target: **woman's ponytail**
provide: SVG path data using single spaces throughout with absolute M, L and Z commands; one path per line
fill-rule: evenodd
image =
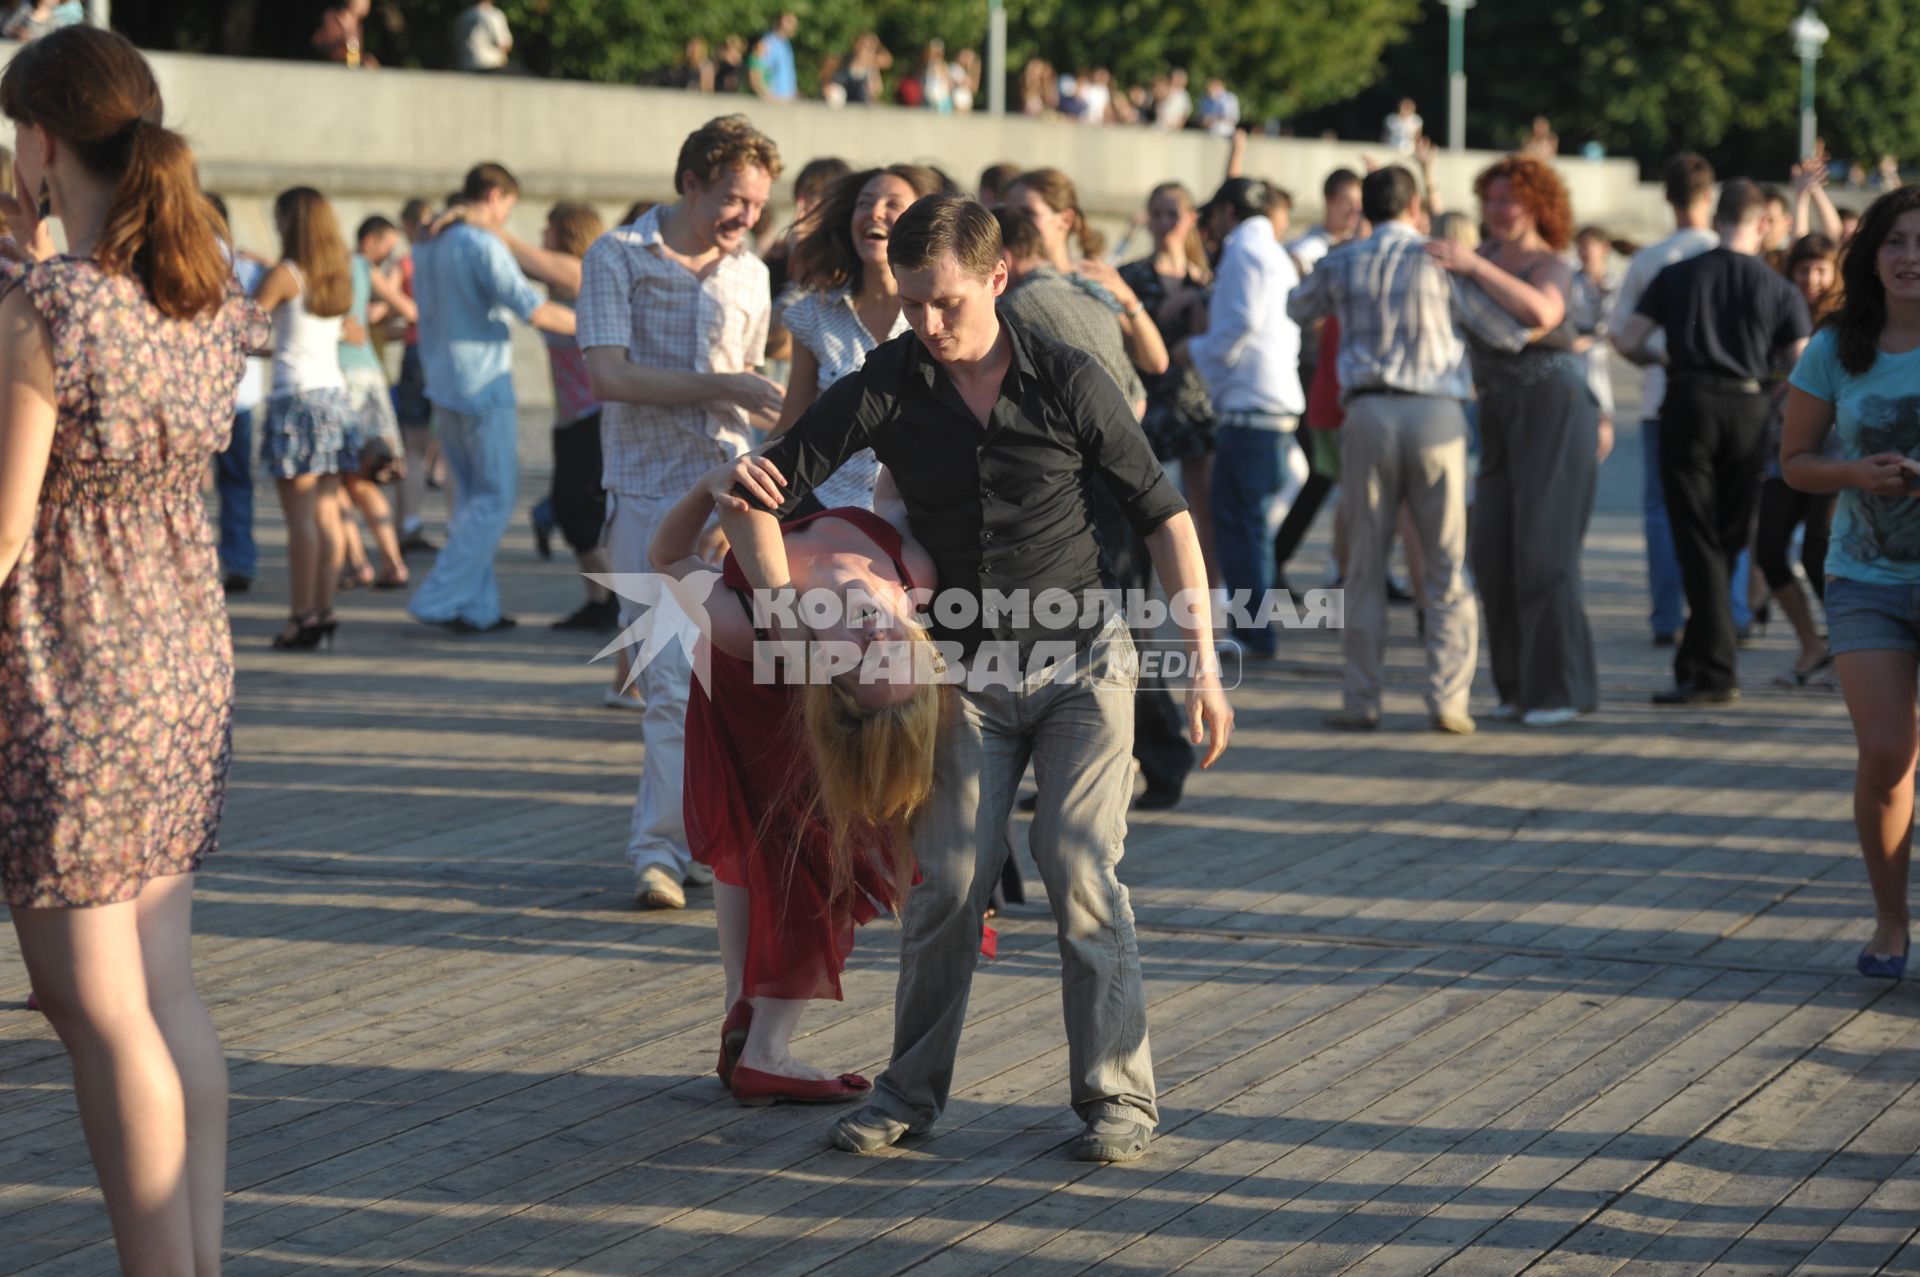
M 192 153 L 182 136 L 164 127 L 162 101 L 150 67 L 135 47 L 122 36 L 93 27 L 70 26 L 28 43 L 13 57 L 0 77 L 0 112 L 17 123 L 30 123 L 56 136 L 91 173 L 114 184 L 114 195 L 94 253 L 101 266 L 138 277 L 163 315 L 185 319 L 219 308 L 227 295 L 232 268 L 221 246 L 215 211 L 201 190 Z
M 221 249 L 213 209 L 200 188 L 194 157 L 184 138 L 154 121 L 138 118 L 127 127 L 125 167 L 119 179 L 94 256 L 103 266 L 135 275 L 144 284 L 157 309 L 173 318 L 189 318 L 218 308 L 227 297 L 231 268 Z
M 1083 211 L 1075 205 L 1074 210 L 1074 232 L 1080 244 L 1082 257 L 1088 259 L 1097 259 L 1102 256 L 1105 246 L 1105 237 L 1091 226 Z

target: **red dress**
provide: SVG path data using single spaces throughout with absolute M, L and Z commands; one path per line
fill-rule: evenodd
M 878 839 L 855 864 L 854 892 L 830 910 L 825 863 L 826 829 L 816 821 L 805 824 L 805 798 L 814 788 L 814 772 L 799 714 L 800 688 L 795 684 L 754 682 L 752 662 L 713 650 L 707 686 L 694 679 L 686 717 L 683 815 L 692 856 L 712 869 L 717 880 L 750 893 L 750 930 L 742 996 L 798 1000 L 842 998 L 839 976 L 853 945 L 853 929 L 897 905 L 897 892 Z M 915 586 L 902 559 L 900 534 L 884 519 L 864 509 L 838 507 L 783 524 L 783 535 L 790 535 L 819 518 L 839 518 L 860 530 L 891 558 L 903 584 Z M 745 593 L 751 589 L 730 552 L 724 561 L 721 586 Z

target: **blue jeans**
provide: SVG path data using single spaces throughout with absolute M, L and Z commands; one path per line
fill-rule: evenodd
M 499 620 L 501 612 L 494 560 L 497 547 L 511 520 L 517 494 L 518 450 L 517 410 L 513 404 L 487 409 L 478 415 L 457 412 L 435 404 L 434 427 L 452 481 L 451 510 L 446 539 L 427 578 L 415 592 L 407 608 L 416 619 L 435 624 L 458 619 L 483 629 Z
M 1659 462 L 1660 423 L 1656 418 L 1642 421 L 1643 497 L 1643 519 L 1651 609 L 1649 620 L 1655 635 L 1678 635 L 1682 630 L 1686 616 L 1683 582 L 1666 507 Z M 1753 620 L 1748 602 L 1749 550 L 1743 549 L 1737 560 L 1730 585 L 1734 625 L 1742 629 Z
M 1211 484 L 1215 548 L 1224 583 L 1230 595 L 1248 591 L 1248 613 L 1254 613 L 1272 582 L 1273 563 L 1271 545 L 1275 501 L 1287 483 L 1289 451 L 1297 445 L 1291 431 L 1222 424 L 1215 428 L 1216 459 Z M 1277 645 L 1270 629 L 1247 630 L 1235 625 L 1231 635 L 1252 653 L 1271 656 Z
M 253 496 L 252 455 L 253 429 L 258 408 L 235 412 L 229 446 L 215 457 L 215 475 L 219 504 L 219 559 L 224 573 L 251 579 L 257 575 L 257 552 L 253 534 Z

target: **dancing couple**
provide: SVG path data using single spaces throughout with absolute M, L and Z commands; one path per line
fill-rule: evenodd
M 710 610 L 711 677 L 689 706 L 686 793 L 690 845 L 720 883 L 716 901 L 729 986 L 719 1071 L 742 1101 L 866 1102 L 832 1131 L 836 1147 L 868 1154 L 930 1129 L 947 1103 L 986 906 L 1010 847 L 1004 831 L 1018 783 L 1031 761 L 1040 791 L 1030 841 L 1057 920 L 1073 1107 L 1085 1126 L 1072 1151 L 1081 1160 L 1118 1163 L 1143 1157 L 1157 1119 L 1141 973 L 1127 893 L 1114 872 L 1125 840 L 1135 674 L 1127 626 L 1110 609 L 1083 607 L 1073 630 L 1047 629 L 1045 614 L 917 618 L 909 591 L 937 588 L 983 602 L 984 592 L 1063 591 L 1084 602 L 1105 597 L 1101 555 L 1083 484 L 1103 482 L 1147 545 L 1168 596 L 1205 599 L 1206 577 L 1192 521 L 1115 384 L 1087 354 L 1028 334 L 995 310 L 1007 281 L 997 221 L 973 199 L 936 194 L 919 200 L 893 224 L 888 252 L 910 332 L 878 345 L 766 450 L 712 470 L 657 531 L 650 554 L 656 569 L 683 576 L 705 568 L 693 551 L 705 519 L 715 511 L 732 547 Z M 805 998 L 834 995 L 854 923 L 897 905 L 904 931 L 891 1064 L 876 1081 L 815 1070 L 792 1060 L 789 1043 Z M 750 654 L 758 638 L 938 647 L 958 656 L 959 670 L 917 659 L 915 685 L 860 680 L 852 671 L 820 685 L 756 684 Z M 1186 697 L 1193 737 L 1210 765 L 1228 744 L 1233 716 L 1218 681 L 1206 608 L 1184 609 L 1185 643 L 1205 669 Z M 828 476 L 865 448 L 888 470 L 873 511 L 832 510 L 783 524 Z M 827 589 L 861 605 L 832 629 L 808 630 L 776 606 L 758 635 L 749 601 Z M 1025 669 L 1037 644 L 1067 639 L 1072 669 L 993 677 L 995 667 Z

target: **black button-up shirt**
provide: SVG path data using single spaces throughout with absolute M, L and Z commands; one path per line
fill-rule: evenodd
M 1013 358 L 985 428 L 942 369 L 911 332 L 870 351 L 862 368 L 832 385 L 766 453 L 789 483 L 778 517 L 787 516 L 850 455 L 869 446 L 892 473 L 905 501 L 913 533 L 935 561 L 941 594 L 954 589 L 980 598 L 986 592 L 1065 590 L 1081 602 L 1103 591 L 1102 556 L 1085 484 L 1104 483 L 1135 530 L 1144 537 L 1187 507 L 1158 462 L 1121 391 L 1090 355 L 1026 332 L 1002 315 Z M 1035 611 L 1024 626 L 982 616 L 971 625 L 946 625 L 937 606 L 931 618 L 934 638 L 955 641 L 970 655 L 983 639 L 1013 642 L 1025 653 L 1035 641 L 1087 641 L 1100 625 L 1095 609 L 1084 606 L 1069 629 L 1050 628 Z

